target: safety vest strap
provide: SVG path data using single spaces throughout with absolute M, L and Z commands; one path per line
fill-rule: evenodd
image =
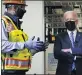
M 7 55 L 7 52 L 5 57 L 3 52 L 2 55 L 2 62 L 3 60 L 2 66 L 3 68 L 1 69 L 6 70 L 10 70 L 8 69 L 12 70 L 10 69 L 15 70 L 21 70 L 19 69 L 24 70 L 29 70 L 31 66 L 31 62 L 32 58 L 31 60 L 32 56 L 31 53 L 27 48 L 23 48 L 25 49 L 18 50 L 15 52 L 12 53 L 14 54 L 10 53 L 11 54 L 8 53 Z M 8 24 L 9 26 L 9 21 L 11 23 L 15 30 L 10 31 L 9 34 L 9 41 L 12 42 L 23 42 L 28 40 L 28 36 L 23 32 L 20 30 L 18 30 L 16 26 L 12 20 L 7 16 L 3 16 L 2 18 L 5 22 L 7 27 Z M 11 55 L 12 54 L 12 57 Z
M 6 24 L 6 26 L 9 25 L 8 20 L 10 21 L 15 29 L 15 30 L 19 30 L 18 29 L 14 23 L 8 16 L 4 15 L 3 17 L 2 15 L 2 20 L 4 20 Z

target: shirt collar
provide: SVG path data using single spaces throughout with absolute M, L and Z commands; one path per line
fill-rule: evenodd
M 5 12 L 4 15 L 6 15 L 13 19 L 14 22 L 17 22 L 18 21 L 18 17 L 14 15 L 9 14 L 11 13 Z
M 73 34 L 76 34 L 77 32 L 76 28 L 74 31 L 71 31 L 67 30 L 68 34 L 70 35 L 71 32 L 73 32 Z
M 18 17 L 7 12 L 6 12 L 3 14 L 11 18 L 19 30 L 20 29 L 21 29 L 22 20 L 21 22 Z

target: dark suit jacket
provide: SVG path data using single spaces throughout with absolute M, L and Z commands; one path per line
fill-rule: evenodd
M 72 46 L 69 36 L 67 32 L 64 32 L 59 34 L 56 36 L 56 41 L 54 43 L 54 56 L 57 60 L 58 58 L 57 70 L 56 71 L 56 75 L 71 75 L 72 67 L 72 65 L 74 58 L 75 55 L 78 56 L 76 59 L 75 63 L 76 67 L 76 74 L 78 75 L 82 75 L 82 33 L 81 32 L 77 32 L 77 33 L 74 45 L 76 46 L 73 48 L 72 47 Z M 68 49 L 71 48 L 72 50 L 72 54 L 68 52 L 69 53 L 62 52 L 61 49 Z

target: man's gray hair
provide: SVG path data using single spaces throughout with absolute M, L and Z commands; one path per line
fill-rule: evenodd
M 65 12 L 63 17 L 64 17 L 68 14 L 71 13 L 73 13 L 76 19 L 78 19 L 78 16 L 76 12 L 74 11 L 67 11 Z

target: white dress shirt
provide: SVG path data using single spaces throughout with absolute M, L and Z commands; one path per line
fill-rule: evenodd
M 74 42 L 76 37 L 77 31 L 78 30 L 71 31 L 67 30 L 67 32 L 69 36 L 70 39 L 70 33 L 73 32 Z

